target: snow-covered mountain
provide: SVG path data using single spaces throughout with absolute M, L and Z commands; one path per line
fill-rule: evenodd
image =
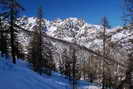
M 97 25 L 89 24 L 83 20 L 82 19 L 74 18 L 69 18 L 65 19 L 57 19 L 53 21 L 49 21 L 45 19 L 44 18 L 43 24 L 47 25 L 45 30 L 48 35 L 53 37 L 56 38 L 71 42 L 76 42 L 78 44 L 83 45 L 89 48 L 101 48 L 103 40 L 102 34 L 103 30 L 103 27 L 101 25 Z M 115 27 L 117 28 L 107 29 L 106 31 L 106 35 L 110 37 L 111 41 L 113 41 L 115 42 L 133 33 L 129 30 L 122 29 L 122 27 Z M 36 24 L 36 19 L 38 18 L 32 17 L 21 17 L 23 18 L 18 18 L 20 19 L 20 23 L 17 23 L 23 26 L 22 27 L 29 31 L 33 31 L 34 28 Z M 28 40 L 25 36 L 28 36 L 24 33 L 20 33 L 22 34 L 19 34 L 20 40 L 27 44 Z
M 67 19 L 63 19 L 65 20 L 59 19 L 52 21 L 44 20 L 44 24 L 46 24 L 47 29 L 45 29 L 47 34 L 52 37 L 64 40 L 71 42 L 75 41 L 73 40 L 75 39 L 78 44 L 83 44 L 87 46 L 88 45 L 90 44 L 88 43 L 96 38 L 96 34 L 100 32 L 102 27 L 103 26 L 97 25 L 95 25 L 87 24 L 84 20 L 76 18 L 69 18 Z M 26 30 L 32 31 L 34 27 L 36 24 L 36 19 L 38 18 L 32 17 L 22 17 L 24 18 L 20 18 L 20 23 L 17 23 L 23 26 Z M 19 34 L 19 36 L 24 37 L 22 32 L 22 34 Z M 25 38 L 20 39 L 23 40 L 27 38 Z
M 54 38 L 55 38 L 67 41 L 68 42 L 77 42 L 75 43 L 86 47 L 95 51 L 98 50 L 102 50 L 103 46 L 103 28 L 101 25 L 97 25 L 89 24 L 83 20 L 82 19 L 74 18 L 68 18 L 66 19 L 57 19 L 53 21 L 51 21 L 44 19 L 43 22 L 44 26 L 46 26 L 44 30 L 47 34 L 48 35 Z M 114 59 L 120 58 L 120 60 L 125 60 L 126 54 L 127 56 L 128 49 L 132 47 L 129 41 L 133 36 L 132 37 L 133 31 L 130 29 L 126 29 L 122 27 L 114 27 L 116 28 L 106 29 L 106 44 L 113 53 L 113 54 L 109 55 L 112 57 L 111 55 L 115 55 Z M 21 21 L 17 24 L 19 24 L 25 29 L 29 31 L 33 31 L 34 27 L 35 27 L 37 18 L 33 17 L 23 17 L 18 19 Z M 56 60 L 58 59 L 59 61 L 60 57 L 59 55 L 62 55 L 63 49 L 66 48 L 68 49 L 67 45 L 65 45 L 61 43 L 53 41 L 52 42 L 56 56 L 55 55 Z M 18 34 L 20 40 L 24 47 L 28 46 L 29 41 L 30 39 L 30 35 L 28 35 L 24 32 L 20 32 L 22 33 Z M 49 39 L 45 39 L 45 40 L 50 41 Z M 131 37 L 128 37 L 129 36 Z M 57 57 L 59 58 L 56 58 Z

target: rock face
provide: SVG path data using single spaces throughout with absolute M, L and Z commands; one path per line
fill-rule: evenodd
M 46 34 L 52 37 L 70 42 L 75 42 L 80 45 L 84 46 L 95 51 L 100 50 L 102 50 L 103 46 L 103 27 L 100 25 L 95 25 L 86 23 L 84 20 L 76 18 L 69 18 L 65 19 L 58 19 L 53 21 L 49 21 L 45 19 L 44 18 L 43 23 L 45 27 L 44 32 L 45 30 Z M 114 55 L 117 54 L 114 59 L 117 59 L 119 56 L 121 60 L 125 60 L 126 59 L 127 51 L 131 46 L 130 42 L 127 41 L 130 41 L 128 40 L 133 38 L 133 36 L 130 35 L 133 34 L 133 31 L 130 29 L 124 29 L 121 27 L 115 27 L 117 28 L 107 29 L 106 30 L 106 45 L 110 51 L 114 53 Z M 61 54 L 62 54 L 64 49 L 68 49 L 67 45 L 65 45 L 59 42 L 54 41 L 54 42 L 49 39 L 45 39 L 48 43 L 51 42 L 53 46 L 54 58 L 59 60 L 60 58 L 61 60 Z M 21 24 L 22 27 L 29 31 L 33 31 L 33 29 L 36 25 L 36 19 L 38 18 L 32 17 L 23 17 L 18 19 L 21 21 L 17 24 Z M 19 40 L 25 48 L 27 47 L 30 40 L 30 36 L 23 32 L 22 32 L 18 34 Z M 131 36 L 127 38 L 126 38 L 127 36 Z M 82 53 L 81 51 L 80 53 Z M 88 55 L 87 53 L 86 55 Z
M 52 21 L 44 20 L 44 24 L 46 24 L 47 29 L 45 29 L 46 33 L 51 36 L 55 38 L 61 39 L 64 40 L 71 42 L 73 42 L 75 39 L 78 44 L 84 45 L 88 47 L 88 46 L 92 44 L 90 42 L 96 43 L 94 42 L 101 42 L 97 40 L 95 41 L 94 41 L 97 36 L 97 34 L 101 32 L 102 30 L 102 26 L 98 25 L 94 25 L 88 24 L 84 21 L 80 19 L 76 18 L 69 18 L 67 19 L 63 19 L 65 20 L 58 19 L 54 21 Z M 24 17 L 20 18 L 20 23 L 18 24 L 24 24 L 21 26 L 27 30 L 32 31 L 34 27 L 36 24 L 36 18 L 32 17 Z M 23 33 L 19 34 L 20 37 L 24 36 L 23 35 Z M 23 37 L 21 40 L 24 40 L 24 39 Z M 26 40 L 27 40 L 29 39 L 25 39 Z M 21 23 L 22 22 L 24 23 Z
M 86 23 L 84 20 L 76 18 L 69 18 L 65 19 L 58 19 L 53 21 L 49 21 L 45 19 L 44 20 L 43 22 L 46 27 L 44 30 L 50 36 L 67 41 L 72 42 L 76 41 L 77 44 L 83 45 L 89 48 L 98 49 L 96 48 L 101 48 L 102 44 L 103 36 L 102 38 L 103 27 L 100 25 L 94 25 Z M 115 42 L 133 33 L 133 31 L 129 30 L 122 29 L 122 27 L 115 27 L 117 28 L 107 29 L 106 31 L 106 35 L 111 38 L 108 38 L 112 41 Z M 32 31 L 36 24 L 36 19 L 38 18 L 32 17 L 23 17 L 18 19 L 21 21 L 17 24 L 21 24 L 23 28 L 25 28 L 27 30 Z M 20 41 L 23 41 L 24 45 L 27 45 L 29 40 L 30 39 L 26 38 L 28 36 L 24 33 L 21 33 L 17 35 L 20 37 Z

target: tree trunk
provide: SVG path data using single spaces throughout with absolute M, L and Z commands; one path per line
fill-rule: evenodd
M 13 13 L 14 15 L 14 11 L 12 7 L 10 12 L 11 18 L 10 16 L 11 24 L 10 29 L 11 41 L 11 51 L 12 55 L 13 63 L 16 64 L 15 52 L 14 39 L 14 27 L 13 29 L 14 23 L 14 17 Z

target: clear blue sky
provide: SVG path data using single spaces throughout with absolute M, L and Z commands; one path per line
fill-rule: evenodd
M 121 19 L 123 11 L 122 8 L 122 0 L 19 0 L 26 9 L 26 12 L 25 10 L 24 15 L 29 16 L 36 16 L 36 11 L 38 6 L 41 5 L 43 6 L 44 10 L 44 16 L 46 19 L 53 20 L 57 18 L 61 18 L 76 17 L 82 18 L 89 23 L 94 24 L 98 24 L 100 23 L 100 19 L 104 16 L 108 16 L 107 17 L 111 25 L 114 26 L 121 25 L 122 23 L 122 19 Z

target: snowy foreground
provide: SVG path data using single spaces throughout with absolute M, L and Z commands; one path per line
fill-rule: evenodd
M 28 63 L 21 60 L 18 60 L 16 65 L 12 64 L 11 60 L 5 60 L 5 59 L 0 57 L 0 89 L 71 89 L 69 84 L 68 80 L 63 77 L 63 76 L 58 73 L 53 73 L 52 76 L 48 76 L 44 75 L 40 76 L 38 73 L 34 72 L 28 67 Z M 84 81 L 79 81 L 78 88 L 79 89 L 101 89 L 97 87 L 93 84 L 90 84 Z

